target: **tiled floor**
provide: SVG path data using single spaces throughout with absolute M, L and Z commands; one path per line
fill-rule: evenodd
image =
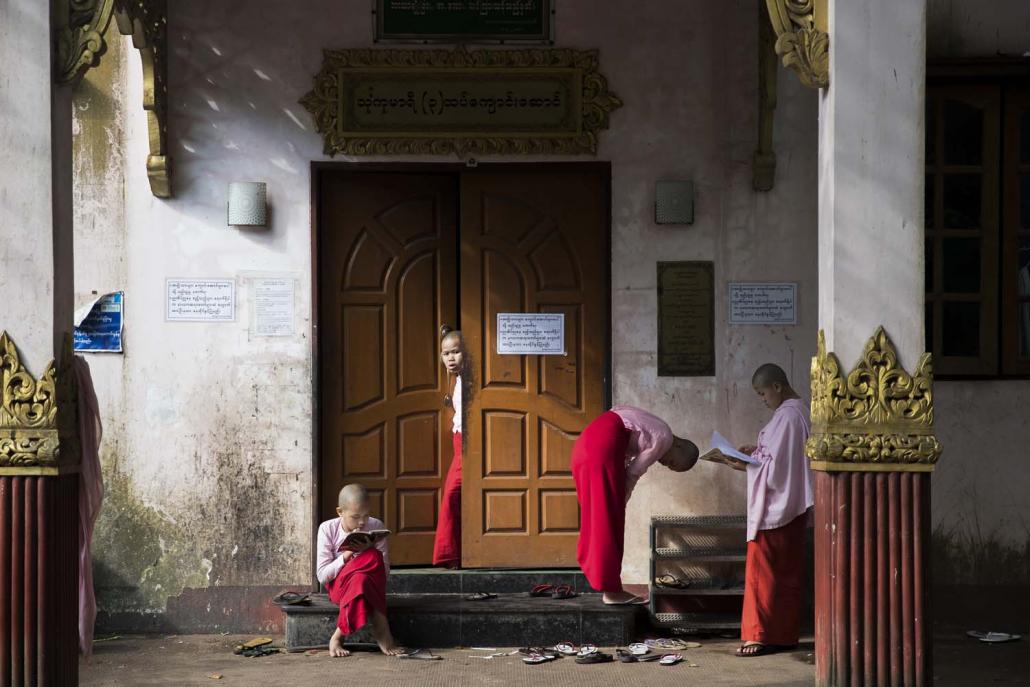
M 473 658 L 489 652 L 461 649 L 439 650 L 442 661 L 404 661 L 362 651 L 344 659 L 330 659 L 324 651 L 316 654 L 280 654 L 257 659 L 233 656 L 230 648 L 244 638 L 230 636 L 192 635 L 185 636 L 127 637 L 97 643 L 94 658 L 81 664 L 81 683 L 84 687 L 115 685 L 147 686 L 154 685 L 302 685 L 363 687 L 496 685 L 560 687 L 644 684 L 653 687 L 692 685 L 781 687 L 814 684 L 810 638 L 797 651 L 753 659 L 739 659 L 731 655 L 738 642 L 728 639 L 702 639 L 702 648 L 683 651 L 686 661 L 674 667 L 644 664 L 577 665 L 568 658 L 537 666 L 526 665 L 516 656 L 489 659 Z M 1004 645 L 986 645 L 967 639 L 957 627 L 939 631 L 935 638 L 935 687 L 961 687 L 1030 685 L 1030 640 Z

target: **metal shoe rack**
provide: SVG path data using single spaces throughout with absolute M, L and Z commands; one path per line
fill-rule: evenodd
M 744 586 L 744 569 L 746 557 L 746 518 L 741 515 L 718 515 L 714 516 L 656 516 L 652 518 L 650 528 L 650 609 L 652 621 L 656 626 L 674 628 L 689 632 L 715 632 L 739 630 Z M 688 585 L 680 590 L 656 584 L 656 578 L 668 574 L 681 580 Z

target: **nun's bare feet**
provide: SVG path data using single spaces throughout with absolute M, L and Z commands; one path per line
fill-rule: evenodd
M 603 602 L 607 605 L 626 605 L 643 604 L 647 602 L 646 598 L 640 597 L 624 590 L 620 592 L 603 592 L 602 597 Z
M 349 651 L 343 648 L 342 639 L 342 632 L 337 628 L 330 640 L 329 647 L 329 657 L 346 657 L 350 655 Z
M 385 615 L 375 610 L 372 621 L 372 633 L 382 653 L 389 656 L 396 656 L 407 652 L 403 647 L 398 646 L 392 635 Z

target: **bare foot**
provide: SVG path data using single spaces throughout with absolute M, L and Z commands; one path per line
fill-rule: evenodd
M 350 655 L 349 651 L 343 648 L 341 631 L 337 628 L 330 640 L 329 647 L 329 657 L 346 657 Z
M 602 599 L 605 604 L 612 605 L 621 605 L 645 602 L 647 600 L 626 591 L 621 592 L 606 592 L 602 594 Z
M 406 653 L 406 649 L 397 645 L 390 630 L 386 616 L 377 611 L 373 613 L 372 626 L 372 633 L 382 653 L 389 656 L 395 656 Z

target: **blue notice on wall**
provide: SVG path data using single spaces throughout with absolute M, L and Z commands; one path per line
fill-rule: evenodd
M 123 305 L 124 293 L 120 291 L 103 295 L 76 312 L 73 347 L 75 352 L 122 352 Z

